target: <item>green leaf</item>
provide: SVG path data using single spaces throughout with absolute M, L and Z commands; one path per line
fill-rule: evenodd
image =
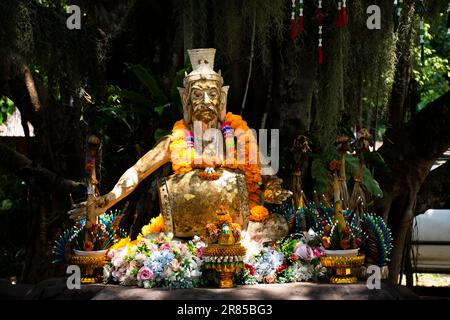
M 345 156 L 346 174 L 351 177 L 356 177 L 358 170 L 358 158 L 355 156 L 350 154 L 346 154 Z
M 158 106 L 154 108 L 155 112 L 156 112 L 161 116 L 166 108 L 170 106 L 171 105 L 170 103 L 166 103 L 166 104 Z
M 149 90 L 152 96 L 156 99 L 158 104 L 161 105 L 165 104 L 168 100 L 166 96 L 158 84 L 154 76 L 146 69 L 141 65 L 131 65 L 127 64 L 128 68 L 132 70 L 133 72 L 139 79 Z
M 367 191 L 368 192 L 376 196 L 377 197 L 383 197 L 383 193 L 377 181 L 374 179 L 369 170 L 366 166 L 363 166 L 363 173 L 362 182 Z
M 161 139 L 163 137 L 167 135 L 170 135 L 172 131 L 171 130 L 167 130 L 159 128 L 155 131 L 154 135 L 155 141 L 157 141 Z
M 140 104 L 145 106 L 149 106 L 151 104 L 150 103 L 149 99 L 148 99 L 142 95 L 136 92 L 127 90 L 119 89 L 115 89 L 115 93 L 121 97 L 127 99 L 133 103 Z
M 383 193 L 377 181 L 373 177 L 368 168 L 364 164 L 363 166 L 362 179 L 362 183 L 367 192 L 372 194 L 378 197 L 382 197 Z M 355 156 L 348 154 L 345 157 L 346 169 L 346 173 L 350 176 L 354 178 L 357 176 L 358 170 L 358 165 L 359 159 Z
M 383 158 L 379 153 L 375 151 L 376 152 L 368 152 L 364 154 L 364 159 L 371 169 L 372 167 L 376 170 L 388 171 L 390 170 L 388 166 L 386 164 Z
M 3 210 L 8 210 L 12 208 L 13 204 L 11 200 L 9 199 L 4 199 L 1 203 L 0 209 Z
M 333 231 L 330 236 L 331 249 L 336 250 L 337 250 L 341 249 L 340 244 L 341 239 L 341 235 L 339 231 L 339 228 L 337 224 L 338 223 L 334 224 Z
M 313 178 L 315 182 L 314 186 L 318 193 L 323 193 L 326 191 L 330 184 L 328 176 L 328 172 L 324 165 L 324 163 L 319 159 L 314 159 L 312 162 L 311 173 Z

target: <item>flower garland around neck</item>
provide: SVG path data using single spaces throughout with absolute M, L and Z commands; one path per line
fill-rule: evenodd
M 262 221 L 266 219 L 269 214 L 267 209 L 259 204 L 261 199 L 261 192 L 260 187 L 262 180 L 258 163 L 250 163 L 249 151 L 258 150 L 257 142 L 246 123 L 240 116 L 227 112 L 225 120 L 221 125 L 221 130 L 225 140 L 225 144 L 226 158 L 220 166 L 225 168 L 238 169 L 244 172 L 246 180 L 247 187 L 251 221 Z M 193 134 L 186 126 L 183 120 L 175 122 L 173 128 L 171 142 L 169 148 L 171 153 L 172 169 L 177 174 L 185 173 L 190 171 L 195 167 L 194 160 L 195 155 L 194 138 Z M 234 137 L 236 133 L 237 138 L 238 150 L 245 150 L 245 160 L 243 164 L 237 164 Z

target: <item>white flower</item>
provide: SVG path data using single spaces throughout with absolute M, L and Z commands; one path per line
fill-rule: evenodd
M 170 268 L 166 268 L 163 274 L 164 277 L 166 278 L 170 278 L 174 272 L 173 272 L 171 268 L 169 267 Z
M 200 277 L 202 274 L 199 270 L 195 269 L 191 271 L 190 274 L 191 277 L 196 278 Z
M 109 266 L 105 266 L 103 269 L 103 277 L 104 281 L 107 281 L 111 276 L 111 271 L 112 271 L 110 267 Z
M 139 253 L 134 257 L 136 258 L 134 258 L 137 263 L 141 265 L 143 265 L 145 260 L 147 259 L 147 256 L 141 253 Z
M 167 240 L 169 241 L 173 239 L 174 234 L 171 232 L 170 232 L 165 236 L 167 236 Z M 160 236 L 164 237 L 164 233 L 161 233 Z

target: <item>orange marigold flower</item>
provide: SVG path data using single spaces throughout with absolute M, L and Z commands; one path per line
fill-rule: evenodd
M 237 223 L 233 223 L 232 222 L 231 227 L 233 230 L 237 229 L 241 229 L 241 226 Z
M 269 215 L 269 211 L 264 207 L 260 205 L 257 205 L 252 208 L 252 210 L 251 208 L 249 220 L 258 222 L 266 220 Z
M 322 237 L 322 243 L 325 249 L 326 249 L 330 248 L 331 244 L 331 240 L 330 237 Z
M 92 251 L 94 248 L 94 243 L 91 241 L 85 241 L 83 245 L 83 249 L 86 251 Z
M 329 162 L 329 170 L 334 171 L 339 169 L 340 167 L 340 161 L 336 160 L 333 160 Z

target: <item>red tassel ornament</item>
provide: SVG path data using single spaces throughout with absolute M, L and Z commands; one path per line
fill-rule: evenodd
M 297 36 L 297 25 L 295 17 L 295 0 L 292 0 L 292 7 L 291 20 L 290 33 L 292 40 L 295 40 Z
M 342 27 L 347 25 L 348 23 L 348 17 L 347 13 L 346 0 L 343 0 L 342 11 Z
M 299 12 L 298 29 L 298 34 L 303 34 L 304 29 L 303 26 L 303 0 L 299 0 Z
M 336 27 L 339 28 L 343 26 L 342 23 L 342 2 L 340 1 L 338 1 L 338 9 L 336 23 Z
M 297 27 L 296 22 L 295 20 L 291 20 L 291 29 L 290 31 L 292 40 L 295 40 L 297 36 Z
M 299 17 L 298 28 L 298 32 L 299 34 L 303 34 L 303 16 L 301 16 Z

